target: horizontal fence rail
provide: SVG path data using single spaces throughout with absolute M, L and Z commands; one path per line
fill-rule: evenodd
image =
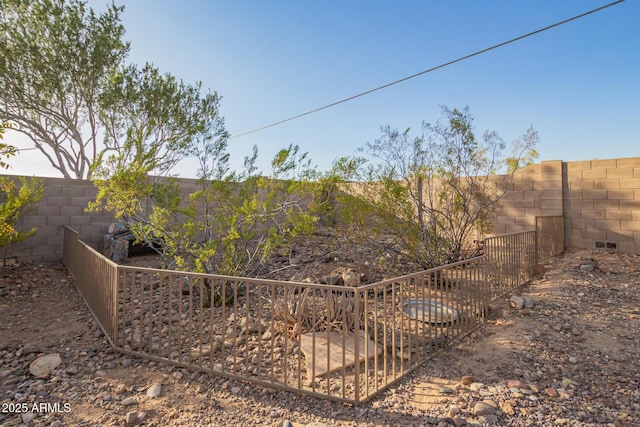
M 80 241 L 76 232 L 65 227 L 64 263 L 75 278 L 76 285 L 115 349 L 123 353 L 264 385 L 354 404 L 365 402 L 424 363 L 438 350 L 452 344 L 483 324 L 490 300 L 522 285 L 534 275 L 536 261 L 536 230 L 485 239 L 483 255 L 466 260 L 372 284 L 350 287 L 245 278 L 117 265 Z

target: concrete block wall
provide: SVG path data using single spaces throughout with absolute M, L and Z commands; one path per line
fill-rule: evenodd
M 85 212 L 88 202 L 95 199 L 96 188 L 88 181 L 46 177 L 42 178 L 44 189 L 44 195 L 40 202 L 29 212 L 20 219 L 16 227 L 20 230 L 28 230 L 35 226 L 37 230 L 36 234 L 20 243 L 0 248 L 0 259 L 9 258 L 16 258 L 20 260 L 45 261 L 57 261 L 62 259 L 63 235 L 63 226 L 67 225 L 79 232 L 82 240 L 97 248 L 101 248 L 103 236 L 113 219 L 112 214 L 100 212 L 92 213 Z
M 546 161 L 539 164 L 534 164 L 523 169 L 514 174 L 512 179 L 507 175 L 493 177 L 493 181 L 500 187 L 507 190 L 494 212 L 490 221 L 492 225 L 492 234 L 501 234 L 535 229 L 535 217 L 544 215 L 553 216 L 563 214 L 563 194 L 562 161 Z
M 556 161 L 546 161 L 528 167 L 516 173 L 511 183 L 506 176 L 494 177 L 494 182 L 508 189 L 491 217 L 493 233 L 498 234 L 520 231 L 535 228 L 535 216 L 565 215 L 565 246 L 569 248 L 589 249 L 599 247 L 615 248 L 621 252 L 640 253 L 640 157 L 630 158 L 568 162 Z
M 110 224 L 116 220 L 110 212 L 85 212 L 89 202 L 95 200 L 97 190 L 90 181 L 82 180 L 43 177 L 44 195 L 40 202 L 29 212 L 20 219 L 16 228 L 20 230 L 28 230 L 35 226 L 37 230 L 36 234 L 20 243 L 0 248 L 0 259 L 13 258 L 20 260 L 43 261 L 58 261 L 62 259 L 63 239 L 63 226 L 67 225 L 79 232 L 80 239 L 95 248 L 101 251 L 103 246 L 103 239 Z M 193 179 L 180 179 L 183 200 L 187 199 L 187 195 L 198 189 L 198 181 Z M 9 178 L 17 179 L 16 175 Z
M 493 234 L 500 234 L 535 229 L 535 216 L 565 215 L 565 247 L 587 249 L 602 245 L 614 245 L 619 252 L 640 253 L 640 157 L 629 158 L 572 162 L 546 161 L 529 166 L 514 174 L 513 179 L 502 175 L 491 177 L 497 186 L 508 189 L 490 218 Z M 114 217 L 108 212 L 85 212 L 88 202 L 95 199 L 96 188 L 88 181 L 54 178 L 43 178 L 45 195 L 32 212 L 25 215 L 18 224 L 18 229 L 27 230 L 34 226 L 38 228 L 37 233 L 23 242 L 0 249 L 0 259 L 13 257 L 38 261 L 57 261 L 62 258 L 63 226 L 67 225 L 78 231 L 81 239 L 98 249 L 102 249 L 103 237 Z M 184 197 L 198 188 L 198 181 L 184 178 L 180 183 Z
M 640 253 L 640 157 L 600 160 L 564 163 L 566 176 L 564 209 L 566 234 L 566 243 L 569 247 L 582 248 L 591 248 L 595 246 L 616 247 L 620 252 Z

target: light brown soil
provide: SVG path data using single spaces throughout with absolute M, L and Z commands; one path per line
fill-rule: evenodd
M 546 262 L 546 272 L 516 293 L 534 299 L 533 308 L 511 308 L 510 295 L 494 303 L 488 323 L 457 346 L 448 348 L 388 391 L 358 407 L 283 392 L 132 358 L 112 351 L 74 287 L 73 280 L 59 264 L 24 264 L 0 267 L 0 426 L 28 425 L 51 426 L 124 426 L 127 415 L 137 423 L 149 426 L 279 426 L 287 419 L 295 426 L 427 426 L 434 425 L 577 426 L 640 426 L 640 256 L 576 250 Z M 63 362 L 47 379 L 38 379 L 29 373 L 29 364 L 41 354 L 60 353 Z M 162 394 L 156 398 L 147 397 L 146 390 L 152 383 L 162 383 Z M 497 408 L 483 415 L 478 408 L 479 402 L 493 403 Z

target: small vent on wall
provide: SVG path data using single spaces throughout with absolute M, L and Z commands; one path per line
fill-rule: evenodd
M 617 242 L 609 241 L 594 241 L 594 248 L 597 249 L 601 249 L 616 250 L 616 252 L 618 248 L 618 244 Z

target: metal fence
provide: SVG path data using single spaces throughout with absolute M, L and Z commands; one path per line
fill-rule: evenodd
M 561 216 L 536 216 L 536 228 L 538 239 L 538 247 L 537 252 L 539 261 L 559 254 L 564 251 L 564 217 L 560 215 Z
M 491 285 L 488 289 L 489 297 L 494 300 L 515 289 L 534 276 L 537 263 L 536 247 L 537 243 L 537 232 L 533 230 L 486 238 L 483 245 L 487 280 Z
M 532 277 L 535 265 L 536 231 L 493 237 L 485 241 L 485 254 L 468 260 L 372 284 L 352 287 L 278 281 L 122 266 L 113 263 L 80 241 L 73 230 L 65 228 L 64 260 L 86 302 L 116 350 L 129 354 L 277 388 L 355 404 L 366 401 L 422 364 L 438 350 L 468 334 L 483 323 L 490 300 L 523 284 Z
M 74 278 L 76 286 L 99 325 L 105 334 L 111 345 L 115 344 L 113 339 L 118 333 L 118 270 L 119 266 L 79 239 L 78 232 L 65 226 L 63 253 L 63 263 Z

